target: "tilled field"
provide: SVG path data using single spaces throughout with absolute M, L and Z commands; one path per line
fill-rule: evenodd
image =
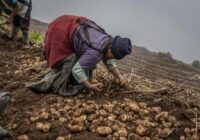
M 198 92 L 200 93 L 200 71 L 195 69 L 190 66 L 177 61 L 170 56 L 170 53 L 169 55 L 162 53 L 154 53 L 149 51 L 144 48 L 139 47 L 135 47 L 135 49 L 133 53 L 133 55 L 128 56 L 126 59 L 119 63 L 121 67 L 124 71 L 129 72 L 133 69 L 136 74 L 146 77 L 153 80 L 162 79 L 167 79 L 173 81 L 186 87 L 187 88 L 192 88 Z
M 197 93 L 192 90 L 184 88 L 171 81 L 165 80 L 157 80 L 151 81 L 141 76 L 139 76 L 134 72 L 125 74 L 128 86 L 123 89 L 117 88 L 112 82 L 112 78 L 101 65 L 97 69 L 94 74 L 95 78 L 104 83 L 103 92 L 90 95 L 83 91 L 77 96 L 71 97 L 62 97 L 49 93 L 37 94 L 24 87 L 25 82 L 37 80 L 41 78 L 48 70 L 42 55 L 43 48 L 39 46 L 33 46 L 29 49 L 23 49 L 22 45 L 18 42 L 5 41 L 6 38 L 0 38 L 0 87 L 1 91 L 8 91 L 12 92 L 12 99 L 4 114 L 1 116 L 0 125 L 9 131 L 13 138 L 19 140 L 101 140 L 105 139 L 110 140 L 160 140 L 164 139 L 171 140 L 199 140 L 200 121 L 198 103 L 199 102 Z

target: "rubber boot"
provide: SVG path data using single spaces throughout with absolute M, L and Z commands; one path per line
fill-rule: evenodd
M 9 37 L 10 40 L 13 40 L 17 35 L 19 31 L 19 27 L 13 26 L 12 27 L 12 28 L 10 32 L 8 37 Z
M 60 93 L 61 96 L 72 96 L 77 95 L 79 91 L 83 89 L 85 87 L 82 85 L 70 85 L 66 88 L 68 89 L 63 93 Z
M 11 94 L 8 92 L 3 92 L 1 93 L 0 94 L 0 114 L 4 111 L 11 98 Z
M 45 75 L 45 77 L 41 80 L 37 82 L 30 83 L 26 83 L 25 85 L 27 88 L 31 88 L 33 90 L 37 92 L 47 92 L 50 88 L 52 84 L 55 79 L 59 74 L 60 73 L 56 74 L 58 73 L 54 73 L 54 71 L 50 71 L 49 73 Z

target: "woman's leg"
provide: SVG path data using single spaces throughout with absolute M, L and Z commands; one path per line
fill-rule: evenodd
M 29 45 L 29 32 L 30 20 L 22 18 L 20 18 L 20 28 L 22 32 L 23 37 L 23 41 L 25 45 Z
M 14 39 L 17 35 L 19 31 L 20 21 L 20 17 L 19 16 L 15 16 L 12 22 L 13 25 L 11 30 L 9 34 L 9 38 L 12 39 Z

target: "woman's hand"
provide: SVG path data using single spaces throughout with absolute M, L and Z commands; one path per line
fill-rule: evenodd
M 93 83 L 90 83 L 87 79 L 85 82 L 84 80 L 82 84 L 90 91 L 102 91 L 103 84 L 101 82 L 92 84 Z
M 103 84 L 102 83 L 98 83 L 96 84 L 91 84 L 89 89 L 95 91 L 102 91 Z
M 125 87 L 126 85 L 125 79 L 124 78 L 120 71 L 119 72 L 118 67 L 117 69 L 116 67 L 111 70 L 111 71 L 114 76 L 115 76 L 114 83 L 120 87 L 121 88 Z
M 119 86 L 121 88 L 125 87 L 126 85 L 125 79 L 122 77 L 119 79 L 120 78 L 115 78 L 115 81 L 114 79 L 115 84 Z

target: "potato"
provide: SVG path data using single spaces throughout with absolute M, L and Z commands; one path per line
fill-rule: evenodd
M 80 117 L 82 115 L 83 111 L 83 109 L 77 109 L 73 114 L 74 117 Z
M 171 127 L 172 125 L 172 123 L 163 121 L 162 122 L 163 127 Z
M 51 107 L 49 111 L 50 111 L 50 113 L 56 112 L 57 110 L 53 107 Z
M 61 116 L 60 112 L 56 111 L 54 113 L 53 111 L 51 117 L 55 119 L 59 119 Z
M 89 114 L 95 113 L 96 109 L 96 106 L 93 104 L 89 104 L 91 105 L 86 105 L 86 107 L 84 109 L 84 113 Z
M 140 140 L 140 137 L 136 134 L 130 133 L 128 136 L 128 140 Z
M 140 109 L 137 103 L 135 102 L 130 102 L 128 103 L 127 104 L 127 105 L 131 110 L 135 112 L 139 112 Z
M 112 129 L 110 127 L 104 126 L 99 126 L 96 130 L 96 132 L 103 136 L 106 136 L 112 133 Z
M 96 119 L 92 121 L 92 125 L 90 126 L 92 126 L 96 129 L 101 123 L 98 119 Z
M 110 103 L 109 104 L 105 104 L 103 105 L 103 109 L 104 109 L 109 112 L 112 113 L 113 111 L 113 109 L 114 105 Z
M 153 126 L 153 128 L 158 126 L 158 124 L 157 123 L 149 122 L 151 121 L 147 119 L 145 120 L 139 120 L 139 119 L 135 121 L 135 124 L 138 125 L 142 125 L 148 128 L 152 128 Z
M 49 113 L 45 111 L 46 112 L 42 112 L 40 116 L 46 120 L 49 118 Z
M 140 116 L 145 116 L 149 114 L 149 111 L 145 109 L 141 109 L 139 112 Z
M 148 137 L 143 137 L 145 138 L 141 140 L 152 140 Z
M 138 125 L 136 128 L 136 133 L 141 136 L 145 136 L 149 134 L 150 132 L 148 128 L 142 125 Z
M 40 61 L 40 57 L 36 56 L 35 59 L 36 61 Z M 28 58 L 28 60 L 29 60 L 29 59 Z
M 37 62 L 33 63 L 34 66 L 38 67 L 39 66 L 39 62 Z
M 198 135 L 197 134 L 193 134 L 191 138 L 191 140 L 199 140 L 200 139 Z
M 65 108 L 60 108 L 59 110 L 58 108 L 58 112 L 61 114 L 65 114 L 69 112 L 64 109 Z
M 126 123 L 120 122 L 118 122 L 119 127 L 121 128 L 125 128 L 126 127 Z
M 29 137 L 28 136 L 24 134 L 25 135 L 21 135 L 17 137 L 17 140 L 29 140 Z
M 175 123 L 176 122 L 176 118 L 173 116 L 168 116 L 167 120 L 171 123 Z
M 51 124 L 50 123 L 46 123 L 44 124 L 40 122 L 39 121 L 36 125 L 36 129 L 39 130 L 40 130 L 46 133 L 49 132 L 50 128 L 51 128 Z
M 118 106 L 114 108 L 113 113 L 118 116 L 119 114 L 120 116 L 123 112 L 122 108 L 121 108 Z
M 84 123 L 87 119 L 87 115 L 81 115 L 80 117 L 76 118 L 79 122 L 80 123 Z
M 82 131 L 84 130 L 82 129 L 84 129 L 82 125 L 76 125 L 68 124 L 68 129 L 69 127 L 70 132 L 75 133 Z
M 119 137 L 119 140 L 128 140 L 124 137 Z
M 106 140 L 113 140 L 113 136 L 112 135 L 108 135 L 106 138 Z
M 136 126 L 137 125 L 133 124 L 129 123 L 131 124 L 127 124 L 126 129 L 129 131 L 127 132 L 132 132 L 136 130 Z
M 43 126 L 43 123 L 39 122 L 37 122 L 36 127 L 36 129 L 41 130 L 42 130 Z
M 189 128 L 185 128 L 184 130 L 185 134 L 190 134 L 191 132 Z
M 161 108 L 159 107 L 152 107 L 151 110 L 151 112 L 156 113 L 160 113 L 161 112 Z
M 162 129 L 158 129 L 158 134 L 160 138 L 167 138 L 171 132 L 172 130 L 169 128 L 166 128 Z
M 178 139 L 181 140 L 186 140 L 185 136 L 182 136 Z
M 134 118 L 130 115 L 126 114 L 122 114 L 122 116 L 121 114 L 119 118 L 120 120 L 121 121 L 125 123 L 130 121 Z
M 98 79 L 92 78 L 90 82 L 92 83 L 90 84 L 98 84 L 100 82 L 97 80 Z
M 18 74 L 19 72 L 17 69 L 14 73 L 14 74 Z
M 112 104 L 115 105 L 117 104 L 117 101 L 112 101 Z
M 120 127 L 116 124 L 112 125 L 111 127 L 113 131 L 117 131 L 119 128 Z
M 105 120 L 103 124 L 105 124 L 110 127 L 116 122 L 109 120 Z
M 57 109 L 59 109 L 63 107 L 62 103 L 57 103 L 56 106 Z
M 120 129 L 118 129 L 117 132 L 119 135 L 119 137 L 127 137 L 128 135 L 128 133 L 126 129 L 124 128 Z
M 19 126 L 15 123 L 14 123 L 10 125 L 9 129 L 13 129 L 13 130 L 17 128 Z
M 158 127 L 159 124 L 155 122 L 151 122 L 150 124 L 150 128 L 151 127 L 153 128 Z
M 104 91 L 103 96 L 108 98 L 109 96 L 110 98 L 110 93 L 105 92 Z
M 59 122 L 62 123 L 66 123 L 68 121 L 67 118 L 63 117 L 61 117 L 60 119 L 59 117 Z
M 167 112 L 161 112 L 155 116 L 155 120 L 157 121 L 161 121 L 166 119 L 167 118 L 168 118 L 169 113 Z
M 91 121 L 97 118 L 97 115 L 95 114 L 90 114 L 89 116 L 88 114 L 87 120 L 90 121 Z
M 115 138 L 119 139 L 119 134 L 116 132 L 114 132 L 113 135 Z
M 69 134 L 65 136 L 65 140 L 71 140 L 71 134 Z
M 107 114 L 106 110 L 102 109 L 101 108 L 99 112 L 100 116 L 105 116 L 103 117 L 107 116 Z
M 60 136 L 55 139 L 57 140 L 65 140 L 65 137 Z
M 141 109 L 146 109 L 147 108 L 147 104 L 142 102 L 139 102 L 138 104 Z
M 65 100 L 64 98 L 64 103 L 68 103 L 66 104 L 71 105 L 74 103 L 73 99 L 67 98 Z
M 190 131 L 191 133 L 195 133 L 196 132 L 196 128 L 191 128 Z
M 49 132 L 50 128 L 51 128 L 51 124 L 49 123 L 45 123 L 42 128 L 42 131 L 46 133 Z
M 112 114 L 108 116 L 108 120 L 111 121 L 115 121 L 116 120 L 116 116 Z

